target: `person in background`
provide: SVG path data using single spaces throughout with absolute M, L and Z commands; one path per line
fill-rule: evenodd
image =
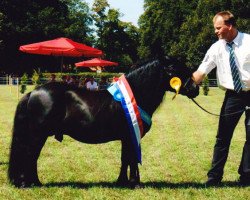
M 228 157 L 229 149 L 234 130 L 241 116 L 245 111 L 245 120 L 246 140 L 244 146 L 241 160 L 238 171 L 240 177 L 238 182 L 242 185 L 250 185 L 250 110 L 244 109 L 250 106 L 250 34 L 239 32 L 236 25 L 236 21 L 234 15 L 228 11 L 223 11 L 216 14 L 213 19 L 214 30 L 219 40 L 212 45 L 208 50 L 204 58 L 197 71 L 193 72 L 193 79 L 196 84 L 199 84 L 204 78 L 213 68 L 217 67 L 217 79 L 219 86 L 226 91 L 224 101 L 221 109 L 216 141 L 214 148 L 212 163 L 211 169 L 207 173 L 208 178 L 206 184 L 208 186 L 215 186 L 220 184 L 222 180 L 226 161 Z
M 101 77 L 101 80 L 99 82 L 99 90 L 104 90 L 108 88 L 109 84 L 107 81 L 107 78 L 105 77 Z
M 96 91 L 98 90 L 98 85 L 96 81 L 95 81 L 93 77 L 92 76 L 86 84 L 86 88 L 87 90 Z
M 67 83 L 67 76 L 66 75 L 62 75 L 61 80 L 63 83 Z
M 49 82 L 55 82 L 56 80 L 56 75 L 55 74 L 51 74 L 51 78 L 50 78 Z
M 70 78 L 69 82 L 68 83 L 68 84 L 73 85 L 78 87 L 79 85 L 78 77 L 74 75 L 73 74 Z
M 86 84 L 85 83 L 85 78 L 81 77 L 83 78 L 79 78 L 79 88 L 85 88 Z
M 69 75 L 67 75 L 66 78 L 66 83 L 70 84 L 71 80 L 71 76 Z

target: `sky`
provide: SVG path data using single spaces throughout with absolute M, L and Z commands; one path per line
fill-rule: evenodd
M 131 22 L 136 26 L 138 26 L 137 22 L 141 14 L 144 12 L 143 9 L 144 0 L 107 0 L 110 5 L 110 9 L 111 8 L 119 9 L 120 13 L 122 13 L 124 16 L 120 18 L 122 20 L 120 21 Z M 90 9 L 92 7 L 94 0 L 85 0 L 89 5 Z

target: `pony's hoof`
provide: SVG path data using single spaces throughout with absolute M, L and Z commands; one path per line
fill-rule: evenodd
M 141 185 L 137 183 L 138 184 L 130 183 L 130 188 L 133 189 L 141 189 L 143 187 Z
M 140 183 L 139 182 L 134 180 L 130 180 L 129 185 L 131 189 L 140 189 L 141 187 Z
M 30 187 L 41 187 L 42 185 L 43 184 L 39 181 L 37 182 L 35 182 L 30 185 Z
M 23 181 L 19 182 L 12 182 L 13 185 L 18 188 L 27 188 L 34 187 L 38 187 L 42 186 L 41 182 L 40 181 L 32 182 L 28 182 Z
M 127 180 L 122 180 L 118 179 L 116 182 L 116 186 L 121 187 L 128 187 L 129 185 L 129 181 Z

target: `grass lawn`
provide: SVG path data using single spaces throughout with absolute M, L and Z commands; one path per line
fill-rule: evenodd
M 10 185 L 7 179 L 8 158 L 14 112 L 18 101 L 15 87 L 0 86 L 0 129 L 1 133 L 0 146 L 0 199 L 8 200 L 15 199 L 21 200 L 48 199 L 65 199 L 69 200 L 76 199 L 132 199 L 136 200 L 141 199 L 222 199 L 230 200 L 249 199 L 250 193 L 250 187 L 239 187 L 236 183 L 238 176 L 237 172 L 241 156 L 243 144 L 245 140 L 244 119 L 243 116 L 234 134 L 226 167 L 222 186 L 205 188 L 206 174 L 210 165 L 218 122 L 218 117 L 207 114 L 199 108 L 190 100 L 184 96 L 178 95 L 176 99 L 172 101 L 173 93 L 168 92 L 162 104 L 153 116 L 153 126 L 142 141 L 142 163 L 140 170 L 142 189 L 117 188 L 114 183 L 118 176 L 120 165 L 120 141 L 97 145 L 83 144 L 65 136 L 62 143 L 58 142 L 52 137 L 48 139 L 43 149 L 38 162 L 39 179 L 43 183 L 42 187 L 19 189 Z M 195 99 L 211 112 L 219 113 L 225 92 L 216 88 L 210 88 L 208 96 L 201 95 Z

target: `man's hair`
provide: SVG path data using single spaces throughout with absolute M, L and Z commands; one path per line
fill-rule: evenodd
M 236 27 L 236 20 L 233 14 L 229 11 L 222 11 L 218 13 L 214 16 L 213 21 L 214 22 L 218 16 L 221 16 L 224 20 L 225 24 L 231 25 L 235 27 Z

